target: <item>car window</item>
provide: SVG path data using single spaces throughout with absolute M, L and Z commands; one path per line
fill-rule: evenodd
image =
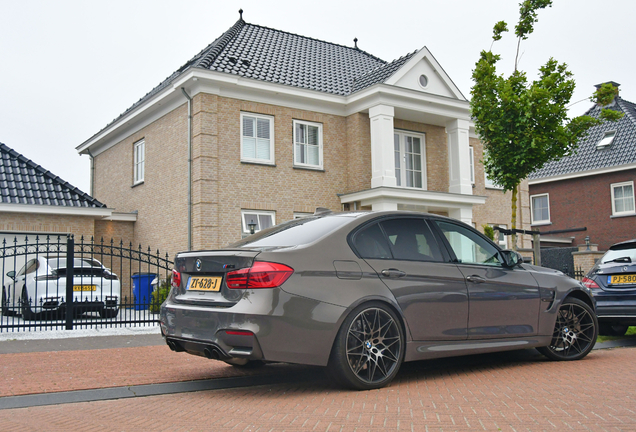
M 37 270 L 38 266 L 39 268 L 39 263 L 36 259 L 32 259 L 27 262 L 18 273 L 17 276 L 20 276 L 26 274 L 32 273 Z
M 614 262 L 623 263 L 636 262 L 636 248 L 629 248 L 627 249 L 619 249 L 613 250 L 611 249 L 604 254 L 601 260 L 602 263 Z
M 399 218 L 380 222 L 388 238 L 394 259 L 401 260 L 432 261 L 443 261 L 442 256 L 437 243 L 430 229 L 424 220 L 419 218 Z
M 443 233 L 460 263 L 471 263 L 498 266 L 502 265 L 501 258 L 498 249 L 492 244 L 471 229 L 457 224 L 438 220 L 436 223 Z
M 360 257 L 370 259 L 391 259 L 391 255 L 389 246 L 378 224 L 375 223 L 357 232 L 353 240 L 353 244 Z

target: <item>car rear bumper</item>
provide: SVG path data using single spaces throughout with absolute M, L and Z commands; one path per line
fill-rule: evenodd
M 166 341 L 172 349 L 222 360 L 233 357 L 255 360 L 275 361 L 323 366 L 327 364 L 334 339 L 345 308 L 290 294 L 278 288 L 272 289 L 247 290 L 244 295 L 235 305 L 225 308 L 220 308 L 210 305 L 176 302 L 170 297 L 161 308 L 161 327 Z

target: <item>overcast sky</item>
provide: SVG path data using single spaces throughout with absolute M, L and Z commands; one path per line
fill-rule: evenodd
M 70 0 L 0 0 L 0 141 L 84 191 L 89 192 L 89 157 L 77 155 L 75 148 L 100 130 L 235 23 L 242 7 L 246 22 L 350 46 L 356 36 L 359 48 L 388 61 L 426 46 L 466 97 L 470 97 L 471 73 L 481 49 L 489 49 L 494 22 L 505 20 L 512 29 L 518 18 L 518 0 L 443 0 L 383 1 L 325 0 L 313 2 L 245 0 L 112 0 L 108 1 Z M 636 12 L 636 0 L 554 0 L 554 7 L 541 11 L 535 31 L 522 45 L 521 68 L 534 80 L 538 68 L 551 57 L 568 64 L 577 84 L 572 102 L 590 97 L 594 84 L 612 80 L 621 84 L 621 97 L 636 103 L 635 61 L 633 23 Z M 515 42 L 512 32 L 494 46 L 501 53 L 500 72 L 508 75 L 513 67 Z M 571 115 L 583 114 L 591 105 L 588 100 L 571 107 Z

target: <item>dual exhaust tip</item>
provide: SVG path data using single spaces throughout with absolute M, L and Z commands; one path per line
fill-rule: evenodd
M 206 358 L 214 360 L 225 360 L 231 357 L 224 353 L 221 349 L 217 347 L 212 345 L 208 345 L 203 349 L 203 353 Z M 174 340 L 168 339 L 166 342 L 170 349 L 175 352 L 182 352 L 186 351 L 182 345 L 178 342 Z

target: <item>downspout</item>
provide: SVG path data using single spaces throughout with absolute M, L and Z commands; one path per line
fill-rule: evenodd
M 91 154 L 90 149 L 87 148 L 86 151 L 89 156 L 90 160 L 90 186 L 89 193 L 91 197 L 94 197 L 94 174 L 95 170 L 94 161 L 94 156 Z
M 188 209 L 187 211 L 188 225 L 187 229 L 188 233 L 188 240 L 187 249 L 188 251 L 192 250 L 192 99 L 182 86 L 181 89 L 188 102 L 188 139 L 187 137 L 188 145 L 188 151 L 187 155 L 188 161 L 188 193 L 187 191 L 188 199 Z

